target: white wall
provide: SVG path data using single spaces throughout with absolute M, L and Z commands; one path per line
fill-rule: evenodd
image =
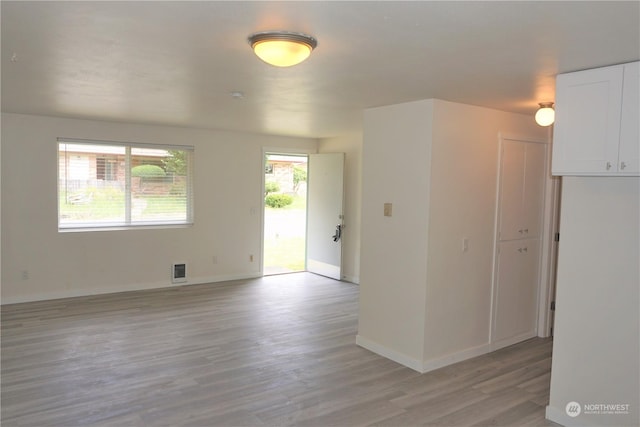
M 426 287 L 427 231 L 429 210 L 428 195 L 430 184 L 431 121 L 433 114 L 433 99 L 365 110 L 364 117 L 362 211 L 361 228 L 362 229 L 358 343 L 383 355 L 415 368 L 415 364 L 422 360 Z M 383 203 L 392 203 L 392 217 L 383 216 Z
M 317 140 L 184 128 L 140 125 L 10 114 L 2 114 L 2 303 L 166 286 L 170 285 L 170 265 L 177 261 L 187 262 L 189 283 L 207 282 L 259 275 L 261 246 L 262 166 L 262 150 L 264 146 L 290 148 L 312 153 L 317 151 Z M 195 149 L 195 226 L 185 228 L 63 233 L 57 231 L 56 175 L 57 137 L 81 138 L 85 139 L 193 145 Z M 22 271 L 28 271 L 28 280 L 22 280 Z M 256 262 L 248 261 L 252 253 Z
M 360 280 L 360 243 L 361 237 L 360 233 L 361 205 L 362 171 L 362 133 L 322 139 L 318 143 L 318 153 L 333 153 L 340 152 L 345 153 L 345 165 L 344 184 L 345 190 L 344 213 L 344 219 L 342 267 L 343 279 L 358 284 Z
M 0 135 L 0 224 L 2 223 L 2 165 L 2 141 L 3 139 Z M 2 288 L 2 244 L 1 245 L 2 238 L 2 227 L 0 226 L 0 293 Z M 2 119 L 0 115 L 0 130 L 2 127 Z
M 510 113 L 450 102 L 436 101 L 433 120 L 432 183 L 430 199 L 428 265 L 424 360 L 439 367 L 442 358 L 478 349 L 489 342 L 493 259 L 499 164 L 499 134 L 531 138 L 542 141 L 548 140 L 548 130 L 537 125 L 531 116 Z M 462 252 L 462 238 L 468 238 L 468 252 Z
M 558 263 L 554 344 L 551 379 L 550 403 L 547 409 L 547 418 L 568 426 L 640 426 L 639 408 L 640 400 L 640 318 L 640 178 L 563 177 Z M 607 415 L 585 414 L 585 404 L 630 404 L 628 415 Z M 565 409 L 568 402 L 576 402 L 582 405 L 582 413 L 575 418 L 567 416 Z
M 433 369 L 489 350 L 493 253 L 499 133 L 547 140 L 547 130 L 536 125 L 532 117 L 438 100 L 428 100 L 366 110 L 364 127 L 361 278 L 359 344 L 420 371 Z M 383 202 L 393 202 L 393 217 L 383 217 Z M 469 251 L 463 254 L 461 244 L 463 236 L 469 239 Z

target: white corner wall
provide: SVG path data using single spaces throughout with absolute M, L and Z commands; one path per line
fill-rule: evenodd
M 289 148 L 314 153 L 318 149 L 316 140 L 186 128 L 140 125 L 2 113 L 2 234 L 2 303 L 6 303 L 170 286 L 170 265 L 178 260 L 187 262 L 189 283 L 202 283 L 258 276 L 261 270 L 259 262 L 249 262 L 249 255 L 261 260 L 262 152 L 263 146 Z M 57 143 L 58 137 L 165 144 L 186 144 L 195 146 L 195 226 L 182 228 L 64 233 L 57 232 Z M 23 280 L 22 271 L 28 271 L 28 279 Z
M 345 169 L 344 184 L 345 190 L 344 213 L 343 249 L 342 262 L 342 279 L 356 284 L 360 282 L 360 246 L 361 236 L 360 232 L 362 175 L 362 133 L 322 139 L 318 142 L 318 153 L 335 153 L 340 152 L 345 153 Z
M 498 159 L 499 133 L 546 141 L 548 137 L 547 130 L 536 125 L 532 117 L 438 100 L 427 100 L 366 110 L 364 124 L 361 276 L 360 297 L 360 321 L 357 342 L 368 349 L 423 372 L 490 351 L 491 299 Z M 383 217 L 384 202 L 393 202 L 393 217 Z M 469 238 L 469 251 L 462 253 L 462 238 Z
M 563 177 L 557 280 L 555 326 L 550 395 L 547 417 L 553 421 L 569 426 L 640 426 L 640 318 L 640 179 L 632 177 Z M 619 415 L 587 405 L 628 405 L 628 414 L 623 407 Z M 581 405 L 582 412 L 577 417 L 570 417 L 566 412 L 566 407 L 571 401 Z
M 434 101 L 428 100 L 365 110 L 362 170 L 361 258 L 358 344 L 418 370 L 422 360 L 426 287 L 427 231 L 429 207 L 431 131 Z M 392 203 L 392 217 L 383 216 L 383 203 Z

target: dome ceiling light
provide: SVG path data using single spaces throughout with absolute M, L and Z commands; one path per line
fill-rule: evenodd
M 539 103 L 539 108 L 535 115 L 535 120 L 539 126 L 549 126 L 554 123 L 555 119 L 555 112 L 553 108 L 553 102 L 545 102 L 543 103 Z
M 306 59 L 317 45 L 317 40 L 311 36 L 305 34 L 299 33 L 281 31 L 258 32 L 249 36 L 248 40 L 256 55 L 265 62 L 271 65 L 279 67 L 289 67 L 300 63 Z

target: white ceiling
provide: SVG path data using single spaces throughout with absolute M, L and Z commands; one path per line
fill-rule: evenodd
M 319 138 L 360 130 L 363 108 L 434 98 L 533 115 L 538 102 L 554 100 L 554 78 L 557 73 L 640 60 L 640 2 L 523 2 L 329 1 L 265 2 L 223 1 L 175 2 L 1 2 L 2 111 L 9 112 L 236 130 Z M 308 61 L 287 70 L 268 66 L 254 56 L 247 42 L 248 34 L 268 30 L 286 30 L 311 34 L 318 39 L 318 46 Z M 244 99 L 233 99 L 231 91 L 243 91 Z

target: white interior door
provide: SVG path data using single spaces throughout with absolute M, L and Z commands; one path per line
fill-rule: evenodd
M 500 181 L 498 203 L 498 232 L 495 258 L 496 262 L 494 273 L 494 303 L 492 307 L 492 341 L 498 348 L 535 336 L 538 317 L 538 299 L 540 284 L 541 241 L 543 237 L 541 223 L 545 206 L 544 202 L 547 146 L 541 143 L 511 139 L 501 139 L 502 153 L 499 177 Z
M 343 224 L 343 197 L 344 153 L 330 153 L 328 154 L 314 154 L 309 156 L 308 171 L 307 240 L 307 271 L 340 280 L 341 278 L 342 240 L 341 236 Z
M 523 226 L 523 193 L 525 162 L 525 143 L 518 141 L 503 139 L 502 144 L 501 173 L 499 208 L 500 213 L 499 230 L 499 240 L 503 241 L 516 239 L 524 237 L 522 232 Z
M 540 240 L 536 239 L 519 239 L 499 243 L 498 266 L 494 328 L 493 341 L 500 342 L 504 340 L 517 338 L 516 342 L 534 335 L 537 319 L 538 269 Z

